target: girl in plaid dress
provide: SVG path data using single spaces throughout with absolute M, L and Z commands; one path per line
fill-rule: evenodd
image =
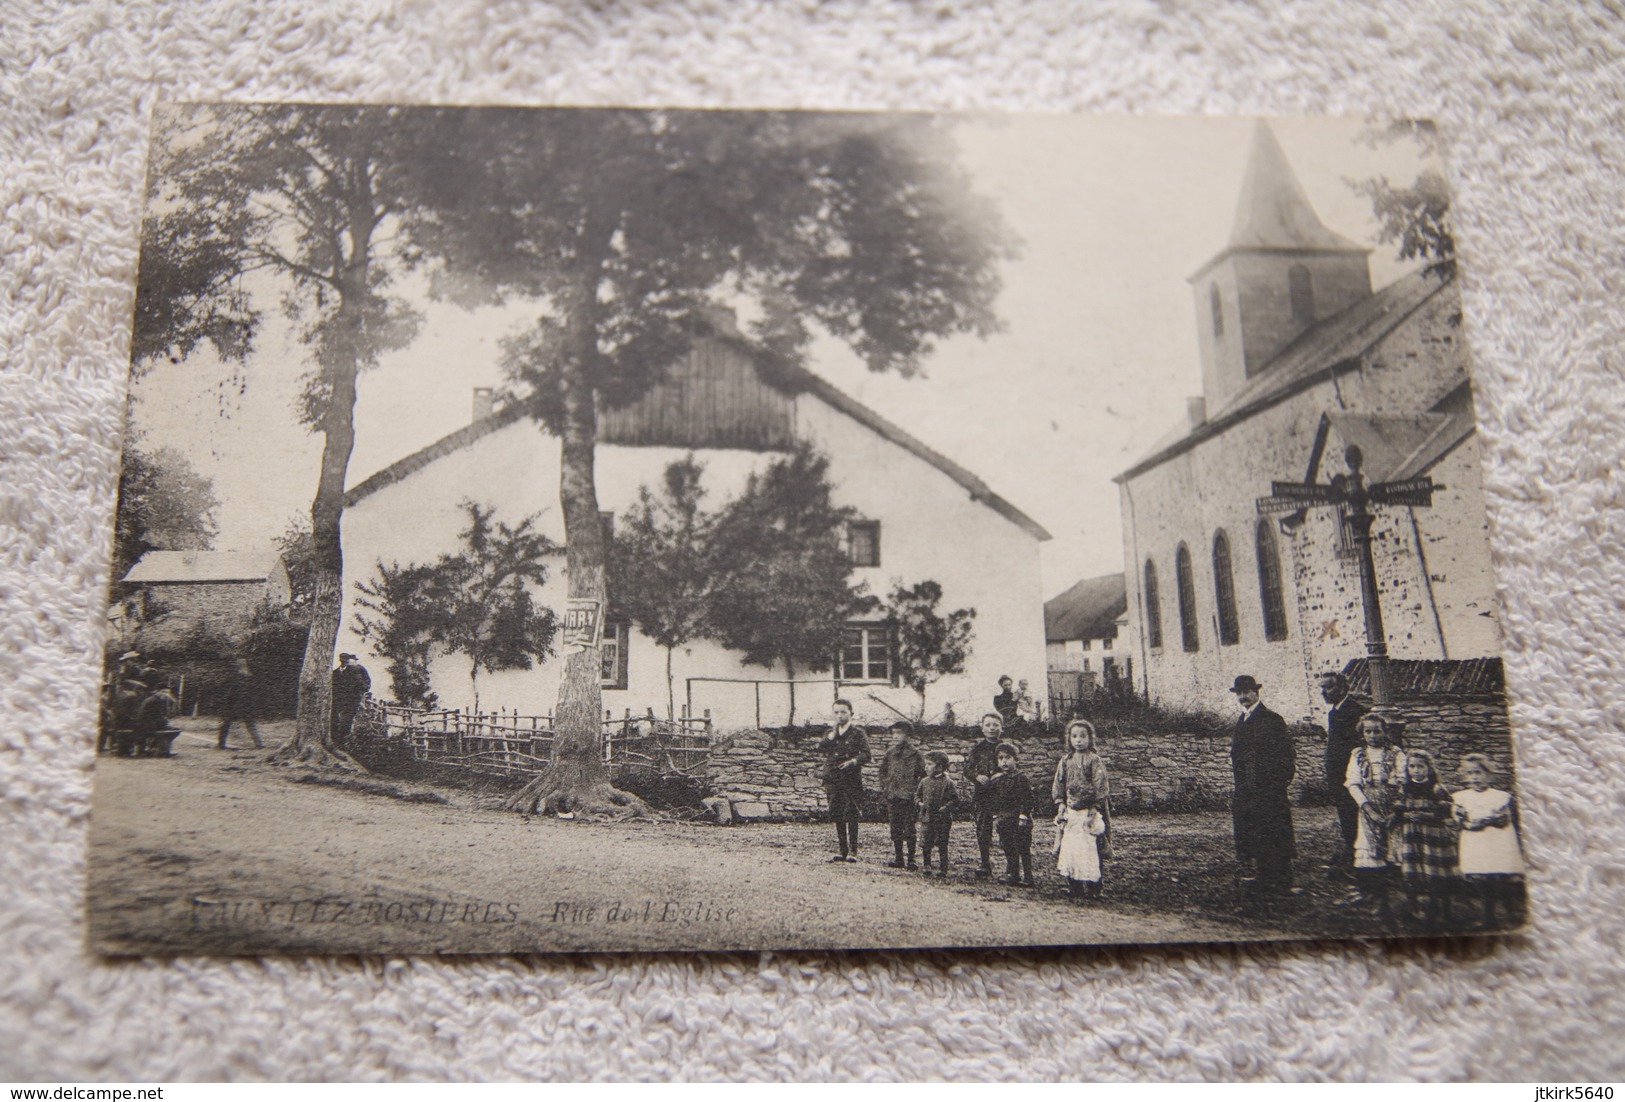
M 1407 901 L 1407 913 L 1420 916 L 1424 923 L 1433 927 L 1450 920 L 1450 898 L 1457 876 L 1457 843 L 1452 794 L 1440 784 L 1435 764 L 1428 752 L 1417 750 L 1407 755 L 1405 785 L 1395 805 L 1399 838 L 1398 853 Z

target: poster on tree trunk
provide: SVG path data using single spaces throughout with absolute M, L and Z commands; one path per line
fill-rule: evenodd
M 133 327 L 129 419 L 116 520 L 89 864 L 89 944 L 101 954 L 472 953 L 1082 945 L 1505 933 L 1525 924 L 1525 863 L 1478 436 L 1441 133 L 1419 121 L 233 104 L 161 106 L 154 120 Z

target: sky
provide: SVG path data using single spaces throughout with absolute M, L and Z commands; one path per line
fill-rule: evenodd
M 1223 247 L 1230 233 L 1254 125 L 1253 119 L 1109 116 L 967 117 L 957 129 L 962 161 L 978 190 L 993 200 L 1022 242 L 1021 255 L 1005 265 L 998 309 L 1005 330 L 987 340 L 965 336 L 942 343 L 914 378 L 872 374 L 838 341 L 816 343 L 808 365 L 835 385 L 972 471 L 1055 536 L 1041 550 L 1046 598 L 1087 577 L 1123 569 L 1118 487 L 1111 480 L 1184 418 L 1185 398 L 1201 394 L 1195 310 L 1187 277 Z M 174 446 L 214 481 L 220 498 L 218 550 L 262 550 L 311 504 L 322 443 L 293 416 L 304 352 L 268 298 L 267 325 L 257 352 L 244 367 L 223 365 L 204 354 L 153 369 L 134 385 L 130 437 L 147 447 Z M 526 321 L 528 312 L 512 308 L 469 311 L 423 299 L 419 338 L 360 378 L 350 485 L 468 423 L 474 386 L 501 386 L 500 339 Z M 1409 142 L 1374 150 L 1357 139 L 1370 126 L 1365 120 L 1316 118 L 1270 122 L 1320 219 L 1332 230 L 1370 246 L 1373 287 L 1382 287 L 1415 266 L 1398 263 L 1391 245 L 1378 245 L 1371 207 L 1346 181 L 1378 175 L 1409 183 L 1424 161 Z M 275 295 L 275 287 L 249 284 L 251 293 Z

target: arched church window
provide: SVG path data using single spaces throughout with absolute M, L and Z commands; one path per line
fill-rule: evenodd
M 1221 528 L 1214 536 L 1212 554 L 1219 638 L 1221 645 L 1236 645 L 1239 641 L 1239 622 L 1233 580 L 1230 545 L 1226 534 Z
M 1286 639 L 1288 632 L 1282 592 L 1281 570 L 1275 535 L 1269 519 L 1260 519 L 1257 523 L 1255 539 L 1260 591 L 1266 640 L 1277 641 Z
M 1157 649 L 1163 645 L 1159 598 L 1156 573 L 1153 562 L 1149 559 L 1145 562 L 1143 593 L 1147 640 L 1150 648 Z
M 1223 308 L 1221 292 L 1215 283 L 1209 287 L 1209 299 L 1212 327 L 1214 336 L 1222 336 L 1224 331 L 1223 318 Z
M 1312 279 L 1308 268 L 1301 264 L 1292 266 L 1288 272 L 1290 305 L 1292 317 L 1295 322 L 1308 323 L 1314 321 L 1315 316 Z
M 1195 600 L 1194 578 L 1190 553 L 1187 545 L 1181 541 L 1176 551 L 1176 578 L 1179 613 L 1183 650 L 1193 652 L 1199 650 L 1199 642 Z

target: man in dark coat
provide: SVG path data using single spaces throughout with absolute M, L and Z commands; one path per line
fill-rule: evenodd
M 217 741 L 218 748 L 223 750 L 228 748 L 227 742 L 229 730 L 234 723 L 241 723 L 247 730 L 256 748 L 263 748 L 263 742 L 258 730 L 256 718 L 258 714 L 258 686 L 246 659 L 238 658 L 222 701 L 221 717 Z
M 1324 763 L 1326 785 L 1339 819 L 1340 834 L 1338 848 L 1332 859 L 1332 875 L 1352 876 L 1353 848 L 1360 816 L 1358 805 L 1346 788 L 1346 777 L 1349 759 L 1354 749 L 1362 744 L 1359 722 L 1368 710 L 1350 696 L 1347 678 L 1341 672 L 1328 672 L 1320 676 L 1321 693 L 1328 706 L 1327 721 L 1328 738 Z
M 339 656 L 339 668 L 333 671 L 331 687 L 332 704 L 330 733 L 333 742 L 341 747 L 347 742 L 355 716 L 362 701 L 370 690 L 370 675 L 353 654 L 345 653 Z
M 1260 703 L 1260 684 L 1250 675 L 1237 676 L 1231 689 L 1244 712 L 1236 724 L 1232 744 L 1232 760 L 1234 780 L 1233 827 L 1238 860 L 1256 872 L 1255 888 L 1262 894 L 1274 894 L 1292 891 L 1294 839 L 1288 789 L 1295 772 L 1294 744 L 1283 718 Z
M 837 698 L 833 707 L 836 723 L 817 746 L 826 758 L 822 779 L 826 790 L 831 818 L 837 829 L 839 852 L 830 862 L 857 863 L 857 827 L 861 815 L 863 792 L 862 769 L 872 758 L 865 730 L 852 722 L 853 708 L 847 700 Z

